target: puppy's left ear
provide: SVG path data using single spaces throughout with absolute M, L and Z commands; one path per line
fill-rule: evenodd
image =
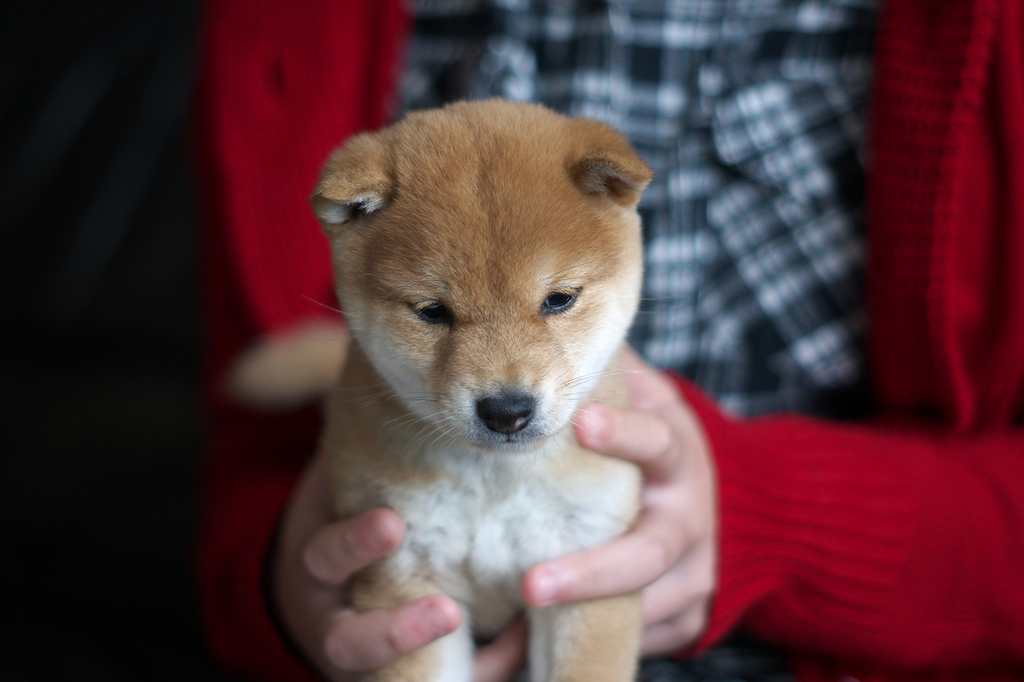
M 385 146 L 378 135 L 365 134 L 354 137 L 332 155 L 325 166 L 319 183 L 311 199 L 312 206 L 327 235 L 331 237 L 338 236 L 362 215 L 369 214 L 384 207 L 392 198 L 393 181 Z
M 603 195 L 628 208 L 636 207 L 642 193 L 653 177 L 653 171 L 637 154 L 625 137 L 606 124 L 588 119 L 576 119 L 572 121 L 577 139 L 581 144 L 569 165 L 569 172 L 576 185 L 586 194 Z

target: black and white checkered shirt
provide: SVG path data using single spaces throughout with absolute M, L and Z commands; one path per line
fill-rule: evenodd
M 420 0 L 402 88 L 406 108 L 437 106 L 451 100 L 497 97 L 541 102 L 561 112 L 604 119 L 626 134 L 657 174 L 639 207 L 644 221 L 647 266 L 643 304 L 630 340 L 654 365 L 676 369 L 697 382 L 737 414 L 753 415 L 785 410 L 842 416 L 837 397 L 847 397 L 861 382 L 864 371 L 862 156 L 877 0 L 670 0 L 665 2 L 605 0 Z

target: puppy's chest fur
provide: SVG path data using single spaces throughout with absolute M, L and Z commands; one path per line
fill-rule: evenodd
M 332 473 L 338 510 L 344 517 L 379 505 L 394 509 L 408 524 L 404 540 L 398 549 L 369 570 L 391 585 L 425 581 L 457 600 L 471 618 L 473 631 L 485 635 L 497 633 L 524 605 L 519 583 L 528 569 L 544 561 L 621 536 L 637 513 L 640 478 L 635 465 L 581 449 L 567 432 L 557 435 L 539 451 L 511 454 L 483 453 L 439 436 L 427 426 L 390 428 L 395 417 L 378 402 L 357 409 L 346 399 L 347 409 L 332 409 L 326 434 L 332 454 Z M 364 375 L 351 379 L 355 385 L 372 385 Z M 367 365 L 349 366 L 348 371 L 373 372 Z M 616 384 L 620 377 L 608 376 L 603 385 Z
M 528 455 L 520 455 L 521 461 L 493 463 L 457 463 L 450 474 L 429 487 L 393 486 L 383 492 L 387 503 L 409 522 L 406 540 L 389 562 L 391 571 L 406 577 L 423 572 L 431 574 L 446 593 L 466 605 L 476 630 L 489 635 L 505 624 L 513 614 L 524 606 L 518 584 L 527 570 L 540 562 L 608 540 L 623 533 L 632 516 L 636 494 L 635 478 L 626 471 L 616 478 L 579 472 L 566 478 L 553 479 L 548 468 Z M 465 452 L 466 459 L 477 459 L 476 453 Z

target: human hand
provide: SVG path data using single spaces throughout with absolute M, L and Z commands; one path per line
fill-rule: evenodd
M 594 403 L 584 406 L 576 416 L 576 436 L 580 444 L 596 452 L 637 462 L 644 478 L 640 516 L 628 534 L 605 544 L 539 564 L 529 571 L 523 581 L 523 594 L 530 605 L 540 606 L 625 593 L 643 588 L 644 631 L 641 650 L 647 654 L 673 651 L 694 643 L 705 629 L 716 580 L 717 521 L 716 484 L 710 450 L 697 419 L 670 382 L 631 352 L 627 359 L 627 384 L 632 408 L 621 410 Z
M 355 673 L 381 667 L 457 628 L 462 616 L 457 604 L 445 595 L 432 595 L 402 605 L 394 609 L 358 613 L 347 603 L 346 584 L 353 573 L 396 548 L 404 535 L 405 525 L 393 510 L 378 508 L 339 522 L 334 517 L 324 457 L 319 455 L 311 461 L 300 480 L 283 517 L 276 551 L 271 560 L 271 589 L 281 624 L 300 651 L 326 679 L 336 682 L 352 681 Z M 519 621 L 497 639 L 477 652 L 473 682 L 504 682 L 522 667 L 525 656 L 525 624 Z

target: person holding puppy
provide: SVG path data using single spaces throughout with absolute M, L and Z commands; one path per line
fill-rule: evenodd
M 386 509 L 339 521 L 332 517 L 321 460 L 314 459 L 317 410 L 268 416 L 237 405 L 220 391 L 220 379 L 240 352 L 265 335 L 285 332 L 329 314 L 331 278 L 326 252 L 305 202 L 321 162 L 343 137 L 386 122 L 398 56 L 407 44 L 405 101 L 431 105 L 440 97 L 504 94 L 606 119 L 631 137 L 658 175 L 646 202 L 649 308 L 639 318 L 633 342 L 648 360 L 689 376 L 661 375 L 636 358 L 629 411 L 592 406 L 579 414 L 576 438 L 592 450 L 638 462 L 645 475 L 644 510 L 632 532 L 610 544 L 534 567 L 522 585 L 527 602 L 538 606 L 644 588 L 646 653 L 704 650 L 740 627 L 789 651 L 798 679 L 1011 679 L 1024 670 L 1024 548 L 1020 541 L 1024 517 L 1024 208 L 1013 189 L 1023 182 L 1024 12 L 1015 2 L 890 0 L 884 6 L 852 2 L 771 4 L 729 10 L 671 5 L 650 16 L 610 2 L 586 22 L 555 8 L 541 18 L 471 3 L 461 23 L 424 3 L 410 43 L 408 19 L 394 4 L 311 3 L 296 7 L 212 2 L 208 10 L 201 135 L 211 210 L 207 261 L 215 428 L 201 569 L 205 617 L 216 652 L 235 669 L 273 679 L 311 678 L 305 659 L 329 680 L 379 666 L 456 628 L 459 611 L 446 597 L 427 597 L 390 612 L 353 613 L 344 603 L 344 586 L 351 573 L 398 546 L 404 522 Z M 479 682 L 507 680 L 521 665 L 523 634 L 518 624 L 478 651 Z M 871 129 L 866 211 L 862 217 L 858 150 Z M 578 65 L 587 57 L 611 66 L 607 78 Z M 480 42 L 452 41 L 474 26 Z

